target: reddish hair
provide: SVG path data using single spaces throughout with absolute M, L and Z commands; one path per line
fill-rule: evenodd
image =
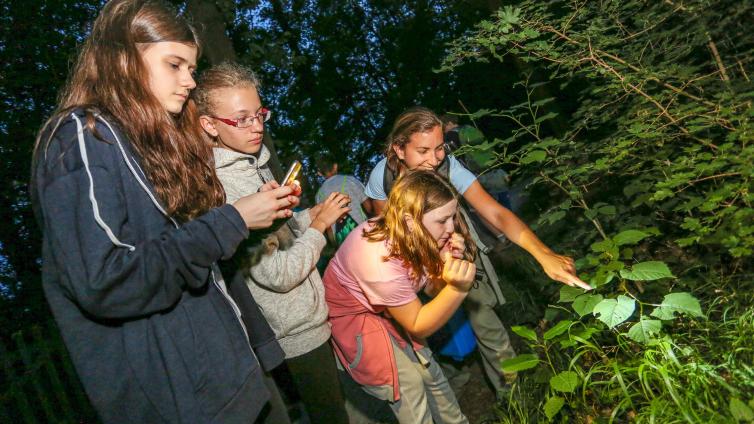
M 447 179 L 433 171 L 423 170 L 409 171 L 399 178 L 391 190 L 382 214 L 374 220 L 374 225 L 371 230 L 363 232 L 363 236 L 371 241 L 381 241 L 388 240 L 390 245 L 390 254 L 385 260 L 391 257 L 398 258 L 410 267 L 416 279 L 427 273 L 435 278 L 441 276 L 443 264 L 436 241 L 424 226 L 422 220 L 425 214 L 454 200 L 459 200 L 459 195 Z M 459 210 L 457 210 L 454 219 L 456 231 L 462 235 L 466 244 L 465 258 L 473 262 L 476 252 L 476 245 L 471 238 Z M 410 229 L 405 218 L 406 214 L 411 217 L 414 224 Z

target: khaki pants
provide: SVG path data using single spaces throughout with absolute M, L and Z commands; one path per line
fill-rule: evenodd
M 502 360 L 513 358 L 516 354 L 511 344 L 509 335 L 500 319 L 493 308 L 498 302 L 489 281 L 481 281 L 476 287 L 471 289 L 467 297 L 462 304 L 467 315 L 476 338 L 486 376 L 491 382 L 497 394 L 506 383 L 499 365 Z
M 392 402 L 392 398 L 385 399 L 385 395 L 390 393 L 380 387 L 362 386 L 366 392 L 378 398 L 389 401 L 389 405 L 400 424 L 437 424 L 464 423 L 468 424 L 468 420 L 461 411 L 454 393 L 436 361 L 432 357 L 431 349 L 425 348 L 418 352 L 414 352 L 409 343 L 404 351 L 393 340 L 393 349 L 398 372 L 400 399 L 396 402 Z

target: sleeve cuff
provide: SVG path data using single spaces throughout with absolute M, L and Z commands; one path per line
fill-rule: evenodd
M 317 230 L 313 228 L 309 227 L 305 231 L 300 238 L 305 240 L 313 245 L 317 248 L 320 253 L 325 246 L 327 241 L 324 235 Z

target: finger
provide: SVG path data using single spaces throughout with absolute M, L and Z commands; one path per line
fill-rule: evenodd
M 300 196 L 303 190 L 302 189 L 301 184 L 298 180 L 294 180 L 291 185 L 293 189 L 293 194 L 297 196 Z
M 572 274 L 567 274 L 564 279 L 563 277 L 563 282 L 571 286 L 572 287 L 579 287 L 586 290 L 592 290 L 591 286 L 574 275 Z
M 279 211 L 279 210 L 288 209 L 293 203 L 296 198 L 295 196 L 285 196 L 287 197 L 281 198 L 276 200 L 274 204 L 274 210 Z
M 467 274 L 465 276 L 466 279 L 469 280 L 473 280 L 474 277 L 476 273 L 476 266 L 474 263 L 470 262 L 467 262 L 470 264 L 467 270 Z
M 461 261 L 457 259 L 453 258 L 454 259 L 451 259 L 450 267 L 450 271 L 456 275 L 457 275 L 461 265 Z
M 293 188 L 289 186 L 279 186 L 279 187 L 272 190 L 271 189 L 271 194 L 276 197 L 274 198 L 280 199 L 284 198 L 291 194 L 293 192 Z
M 461 277 L 465 277 L 468 269 L 469 262 L 468 261 L 460 260 L 459 258 L 458 262 L 459 262 L 458 272 Z
M 444 253 L 443 251 L 442 258 L 446 265 L 451 258 L 451 253 L 447 251 L 445 251 Z
M 272 220 L 274 220 L 286 218 L 290 217 L 293 213 L 288 209 L 282 209 L 275 211 L 272 215 Z M 270 224 L 268 226 L 272 224 L 270 222 Z
M 300 202 L 300 198 L 297 196 L 290 195 L 292 196 L 288 196 L 289 206 L 291 208 L 297 206 Z

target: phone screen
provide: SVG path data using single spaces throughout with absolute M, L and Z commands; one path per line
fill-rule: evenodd
M 282 184 L 284 186 L 289 185 L 295 181 L 302 167 L 301 163 L 296 159 L 291 165 L 286 174 Z

